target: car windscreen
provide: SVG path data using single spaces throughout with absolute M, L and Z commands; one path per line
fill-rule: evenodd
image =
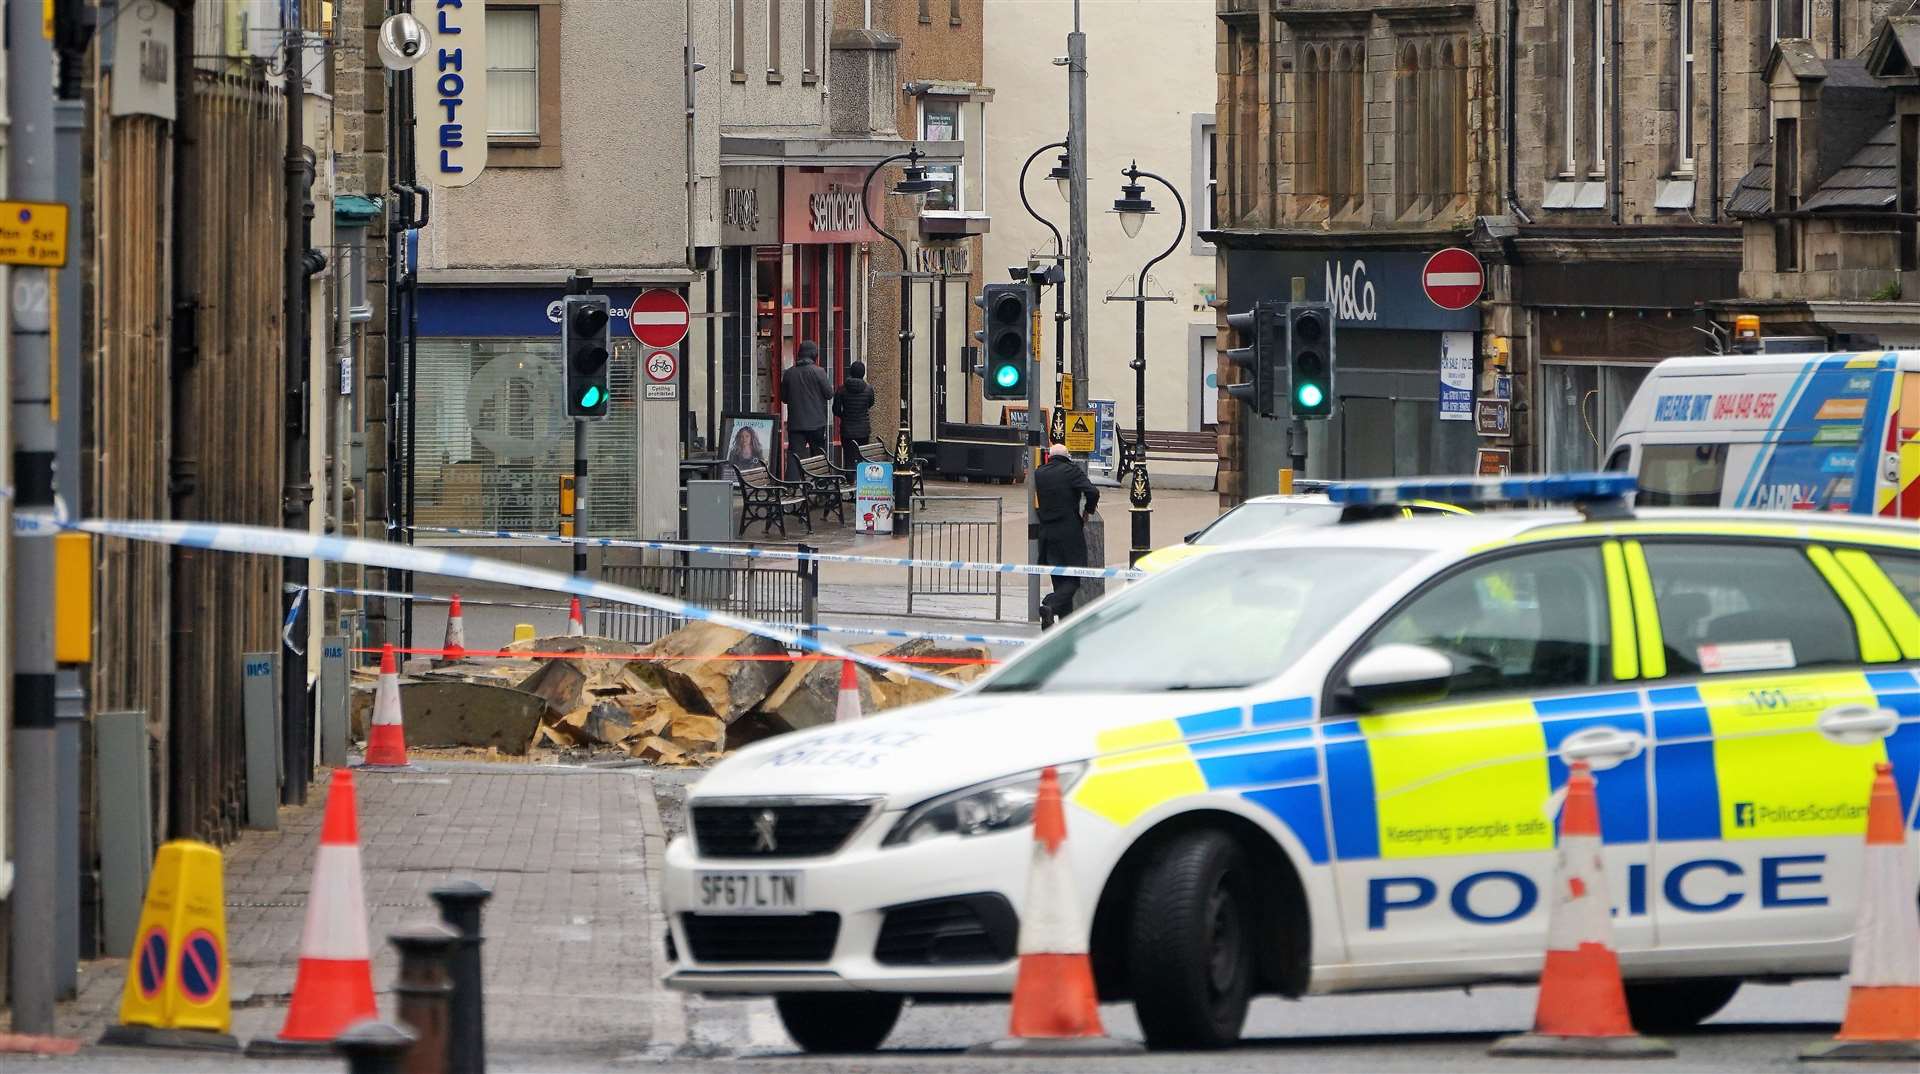
M 1222 515 L 1195 537 L 1193 544 L 1223 545 L 1265 536 L 1281 528 L 1294 525 L 1330 523 L 1340 519 L 1341 507 L 1327 503 L 1298 502 L 1248 502 Z
M 1231 689 L 1253 685 L 1281 673 L 1352 609 L 1410 566 L 1422 554 L 1409 550 L 1287 548 L 1240 551 L 1199 557 L 1174 570 L 1132 586 L 1111 600 L 1068 618 L 1041 639 L 1034 649 L 982 685 L 982 692 L 1124 692 Z

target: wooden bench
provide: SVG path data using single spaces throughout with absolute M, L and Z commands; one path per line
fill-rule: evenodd
M 739 532 L 743 535 L 751 521 L 763 521 L 763 536 L 777 526 L 784 538 L 786 534 L 785 519 L 790 515 L 805 522 L 808 532 L 812 532 L 810 501 L 804 487 L 773 479 L 765 466 L 742 467 L 733 465 L 742 496 Z
M 845 525 L 845 499 L 851 496 L 851 484 L 839 469 L 823 454 L 799 458 L 799 465 L 803 475 L 805 491 L 813 506 L 819 509 L 824 519 L 830 515 Z
M 875 438 L 857 446 L 862 462 L 894 462 L 891 450 Z M 913 480 L 912 495 L 921 496 L 925 494 L 923 475 L 917 469 L 910 472 Z

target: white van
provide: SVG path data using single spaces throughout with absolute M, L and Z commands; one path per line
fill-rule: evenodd
M 1840 512 L 1920 520 L 1920 350 L 1802 355 L 1732 355 L 1667 359 L 1652 369 L 1622 416 L 1606 468 L 1637 474 L 1641 504 Z

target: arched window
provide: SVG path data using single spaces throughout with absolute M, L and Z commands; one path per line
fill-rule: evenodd
M 1341 46 L 1335 67 L 1340 105 L 1338 120 L 1330 127 L 1330 155 L 1337 163 L 1330 186 L 1330 211 L 1336 213 L 1355 210 L 1362 204 L 1365 188 L 1365 134 L 1364 53 L 1358 45 L 1348 43 Z
M 1324 194 L 1326 190 L 1323 162 L 1319 144 L 1325 129 L 1323 88 L 1325 75 L 1323 50 L 1316 46 L 1307 46 L 1300 51 L 1295 74 L 1295 130 L 1294 191 L 1296 196 L 1309 197 Z
M 1421 161 L 1424 141 L 1420 111 L 1423 83 L 1422 58 L 1417 42 L 1408 41 L 1399 49 L 1395 83 L 1395 194 L 1397 215 L 1405 215 L 1417 205 L 1424 195 Z

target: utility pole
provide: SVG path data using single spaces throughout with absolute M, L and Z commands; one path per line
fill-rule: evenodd
M 304 141 L 304 69 L 303 30 L 294 7 L 293 24 L 286 32 L 284 97 L 286 114 L 284 236 L 285 305 L 284 310 L 285 387 L 283 527 L 294 532 L 306 532 L 312 494 L 306 445 L 308 305 L 312 170 L 306 159 Z M 292 556 L 283 560 L 283 575 L 290 588 L 284 598 L 285 646 L 281 671 L 282 729 L 284 776 L 281 799 L 284 804 L 304 804 L 312 752 L 305 653 L 297 641 L 303 637 L 299 617 L 308 580 L 308 559 Z
M 1025 432 L 1028 563 L 1040 563 L 1040 523 L 1038 514 L 1036 476 L 1045 446 L 1042 431 L 1036 420 L 1044 399 L 1038 374 L 1040 365 L 1038 348 L 1030 346 L 1025 356 L 1030 368 L 1026 379 L 1029 422 Z M 1028 293 L 1027 310 L 1038 310 L 1043 284 L 1051 277 L 1056 287 L 1061 286 L 1056 274 L 1064 271 L 1057 262 L 1046 268 L 1040 259 L 1030 259 L 1024 284 Z M 1027 577 L 1027 618 L 1030 623 L 1039 621 L 1041 606 L 1041 575 L 1033 574 Z
M 1092 398 L 1093 392 L 1088 367 L 1088 207 L 1087 110 L 1086 95 L 1087 73 L 1085 36 L 1081 29 L 1079 0 L 1074 0 L 1074 28 L 1068 37 L 1067 65 L 1069 72 L 1068 103 L 1069 107 L 1067 149 L 1071 173 L 1069 238 L 1072 263 L 1070 287 L 1071 371 L 1074 378 L 1076 400 Z
M 55 928 L 59 882 L 56 832 L 59 775 L 56 721 L 56 673 L 52 613 L 56 603 L 53 541 L 45 537 L 19 539 L 9 535 L 13 584 L 9 617 L 13 660 L 12 843 L 15 882 L 10 897 L 11 940 L 9 989 L 14 1032 L 32 1035 L 51 1034 L 57 985 Z M 56 430 L 49 300 L 54 277 L 47 267 L 15 266 L 12 271 L 10 371 L 15 511 L 51 513 L 55 505 Z M 7 4 L 10 196 L 21 201 L 52 202 L 57 199 L 53 93 L 53 47 L 43 30 L 43 6 L 15 0 Z
M 587 535 L 588 481 L 587 418 L 576 416 L 573 423 L 573 448 L 574 504 L 573 517 L 572 572 L 574 577 L 584 579 L 588 573 L 588 547 L 584 540 Z M 569 279 L 569 294 L 583 295 L 593 293 L 593 278 L 576 270 Z M 570 361 L 571 357 L 563 353 L 562 361 Z

